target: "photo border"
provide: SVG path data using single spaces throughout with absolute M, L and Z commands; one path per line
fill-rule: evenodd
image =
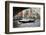
M 27 33 L 38 32 L 44 32 L 45 30 L 45 3 L 41 3 L 31 2 L 25 2 L 13 1 L 5 1 L 5 34 L 11 34 L 22 33 Z M 9 32 L 9 3 L 20 3 L 24 4 L 22 3 L 27 4 L 34 4 L 39 5 L 43 5 L 43 30 L 35 31 L 28 31 L 16 32 Z

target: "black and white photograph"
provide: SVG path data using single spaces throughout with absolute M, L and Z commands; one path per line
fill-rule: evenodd
M 40 27 L 40 8 L 31 7 L 33 8 L 25 7 L 13 7 L 13 28 L 26 27 Z
M 7 33 L 11 34 L 9 33 L 13 34 L 11 33 L 20 33 L 33 32 L 44 32 L 45 30 L 45 4 L 44 3 L 40 3 L 30 2 L 23 2 L 11 1 L 6 1 L 5 4 L 5 33 L 9 34 Z

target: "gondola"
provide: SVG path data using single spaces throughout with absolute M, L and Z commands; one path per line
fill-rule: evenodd
M 30 23 L 36 21 L 33 19 L 22 19 L 24 20 L 19 20 L 19 22 L 26 23 Z

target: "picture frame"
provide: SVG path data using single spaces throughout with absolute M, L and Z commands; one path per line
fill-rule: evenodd
M 16 33 L 32 33 L 32 32 L 44 32 L 45 31 L 45 3 L 36 3 L 36 2 L 19 2 L 19 1 L 5 1 L 5 32 L 6 34 L 16 34 Z M 16 14 L 17 16 L 22 16 L 19 19 L 17 18 L 17 20 L 16 20 Z M 39 19 L 38 22 L 35 23 L 34 21 L 37 21 L 37 19 Z M 30 17 L 31 19 L 30 19 L 30 22 L 29 19 L 27 19 L 27 16 L 28 18 Z M 33 17 L 30 17 L 32 15 Z M 36 17 L 35 17 L 33 15 L 35 15 Z M 22 20 L 24 18 L 24 20 Z M 39 11 L 37 12 L 37 11 Z M 26 13 L 28 13 L 26 14 Z M 27 14 L 29 14 L 27 15 Z M 32 14 L 34 14 L 32 15 Z M 25 19 L 26 18 L 26 20 Z M 15 21 L 15 23 L 14 22 Z M 18 21 L 20 21 L 18 22 Z M 37 16 L 36 16 L 37 15 Z M 39 16 L 38 16 L 39 15 Z M 24 17 L 25 17 L 25 18 Z M 15 19 L 14 19 L 15 18 Z M 21 18 L 22 18 L 22 19 Z M 33 19 L 32 19 L 33 18 Z M 21 20 L 20 19 L 21 19 Z M 16 22 L 17 22 L 17 23 Z M 29 23 L 30 23 L 30 24 Z M 37 24 L 38 23 L 38 24 Z M 18 26 L 17 26 L 18 25 Z

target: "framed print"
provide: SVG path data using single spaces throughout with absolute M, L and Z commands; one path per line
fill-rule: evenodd
M 24 2 L 12 1 L 5 1 L 5 33 L 8 34 L 21 33 L 36 32 L 44 32 L 45 30 L 45 4 L 43 3 L 30 2 Z

